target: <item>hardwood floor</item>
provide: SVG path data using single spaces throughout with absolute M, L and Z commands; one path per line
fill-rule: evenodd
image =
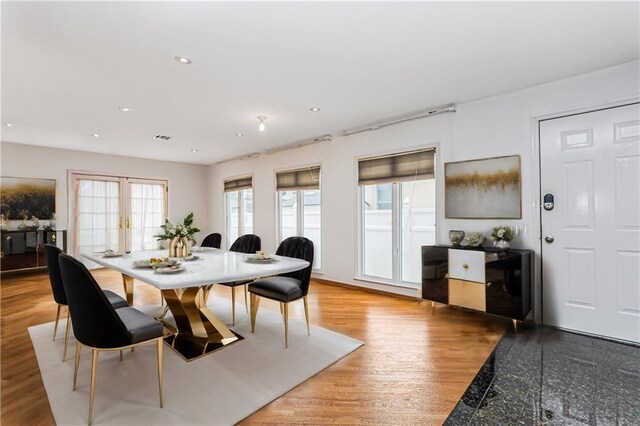
M 364 346 L 244 420 L 243 424 L 441 424 L 455 405 L 511 321 L 442 306 L 432 316 L 430 302 L 415 301 L 370 293 L 314 282 L 311 287 L 309 301 L 311 323 L 364 341 Z M 2 278 L 0 306 L 1 312 L 1 424 L 5 426 L 50 424 L 54 422 L 27 330 L 30 326 L 54 321 L 56 310 L 46 272 Z M 109 270 L 97 270 L 95 274 L 97 281 L 105 288 L 123 293 L 120 275 Z M 136 304 L 159 303 L 159 291 L 136 281 L 135 290 Z M 289 316 L 304 319 L 303 303 L 291 304 Z M 230 298 L 229 289 L 225 287 L 217 289 L 213 296 Z M 265 300 L 260 308 L 279 310 L 278 305 Z

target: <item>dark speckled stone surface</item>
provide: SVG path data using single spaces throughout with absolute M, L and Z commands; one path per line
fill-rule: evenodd
M 545 327 L 530 327 L 519 330 L 518 334 L 507 333 L 500 341 L 446 421 L 445 425 L 640 425 L 640 347 L 585 336 Z

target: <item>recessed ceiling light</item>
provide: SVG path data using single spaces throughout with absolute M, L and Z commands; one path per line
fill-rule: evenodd
M 95 133 L 91 135 L 95 138 L 99 138 L 101 136 L 99 134 Z
M 194 153 L 199 151 L 199 150 L 194 148 L 190 150 L 192 151 L 190 152 L 194 152 Z
M 320 110 L 320 108 L 316 107 L 312 107 L 311 106 L 310 111 L 315 112 L 321 111 Z
M 5 123 L 4 126 L 7 127 L 11 127 L 14 126 L 10 123 Z
M 241 137 L 245 135 L 242 133 L 236 133 L 235 135 L 239 137 Z
M 131 112 L 131 108 L 123 106 L 122 106 L 118 108 L 120 109 L 119 110 L 123 112 Z
M 175 59 L 178 62 L 182 64 L 191 64 L 193 60 L 185 56 L 176 56 Z

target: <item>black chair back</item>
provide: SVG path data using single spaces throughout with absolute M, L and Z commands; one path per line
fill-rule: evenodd
M 231 251 L 243 253 L 254 253 L 261 249 L 261 240 L 259 236 L 252 234 L 245 234 L 237 239 L 231 246 L 229 250 Z
M 109 302 L 100 287 L 84 265 L 76 259 L 63 253 L 59 255 L 59 262 L 64 289 L 67 296 L 68 306 L 71 315 L 74 334 L 77 340 L 84 345 L 95 348 L 115 348 L 128 345 L 131 340 L 126 327 Z
M 67 305 L 67 299 L 63 285 L 58 258 L 62 251 L 60 248 L 49 244 L 44 244 L 45 257 L 52 291 L 55 302 L 61 305 Z
M 314 245 L 312 241 L 304 237 L 289 237 L 281 242 L 276 252 L 276 255 L 285 256 L 305 260 L 309 262 L 309 266 L 307 268 L 297 271 L 279 275 L 298 279 L 301 283 L 301 288 L 302 296 L 306 296 L 308 292 L 314 256 Z
M 210 247 L 220 249 L 221 247 L 222 236 L 218 233 L 214 233 L 207 235 L 203 240 L 200 247 Z

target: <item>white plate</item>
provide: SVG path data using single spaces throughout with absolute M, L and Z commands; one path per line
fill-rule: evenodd
M 108 258 L 119 257 L 123 256 L 123 253 L 104 253 L 103 257 Z
M 185 270 L 185 268 L 183 267 L 171 268 L 173 267 L 164 267 L 162 268 L 157 268 L 156 267 L 155 272 L 162 274 L 171 274 L 181 272 Z
M 254 256 L 245 256 L 245 261 L 249 263 L 266 264 L 277 262 L 277 259 L 273 258 L 269 258 L 263 259 L 257 258 Z

